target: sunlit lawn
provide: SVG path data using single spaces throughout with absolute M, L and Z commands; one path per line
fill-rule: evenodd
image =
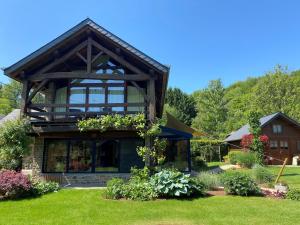
M 159 200 L 147 202 L 123 201 L 106 200 L 102 198 L 103 190 L 70 190 L 70 189 L 46 195 L 40 198 L 15 201 L 0 202 L 0 225 L 6 225 L 15 224 L 29 225 L 34 224 L 39 225 L 74 224 L 78 225 L 85 224 L 131 224 L 142 225 L 146 224 L 153 225 L 182 224 L 186 225 L 193 224 L 237 224 L 241 225 L 268 224 L 299 224 L 299 215 L 300 203 L 288 200 L 280 200 L 268 199 L 260 197 L 243 197 L 223 196 L 202 198 L 191 200 Z

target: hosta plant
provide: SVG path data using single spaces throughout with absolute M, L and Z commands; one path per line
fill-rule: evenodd
M 180 172 L 172 170 L 166 170 L 166 169 L 153 175 L 150 180 L 151 185 L 152 185 L 159 196 L 166 197 L 183 197 L 190 196 L 196 194 L 202 194 L 204 188 L 203 184 L 200 183 L 195 181 L 194 179 L 190 178 L 190 176 Z

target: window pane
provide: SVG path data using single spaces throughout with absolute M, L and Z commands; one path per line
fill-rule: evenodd
M 102 82 L 101 80 L 93 79 L 74 79 L 70 82 L 73 84 L 78 84 L 89 83 L 93 84 L 91 83 L 102 83 Z
M 90 87 L 89 90 L 89 103 L 92 104 L 98 104 L 105 103 L 105 92 L 104 88 L 100 87 Z
M 143 168 L 144 164 L 141 157 L 139 157 L 136 150 L 137 146 L 142 146 L 144 145 L 144 141 L 141 139 L 123 139 L 121 140 L 120 141 L 120 172 L 130 172 L 131 167 L 135 166 L 138 168 Z
M 69 103 L 72 104 L 85 104 L 86 96 L 86 88 L 84 87 L 71 87 L 70 90 L 70 98 Z M 70 112 L 84 112 L 85 110 L 85 108 L 83 107 L 70 107 Z
M 118 170 L 119 159 L 118 158 L 118 142 L 116 141 L 110 141 L 100 142 L 100 141 L 96 143 L 96 151 L 95 168 L 95 172 L 117 172 Z
M 128 86 L 127 89 L 127 102 L 130 103 L 144 103 L 144 98 L 142 94 L 140 93 L 136 87 Z M 130 106 L 126 109 L 130 112 L 144 112 L 144 107 L 142 106 Z
M 124 103 L 124 87 L 108 87 L 108 103 Z
M 186 140 L 177 140 L 179 141 L 173 140 L 169 140 L 168 143 L 166 150 L 166 158 L 164 166 L 170 168 L 175 168 L 181 171 L 187 171 L 189 170 L 188 165 L 188 141 Z
M 92 166 L 92 145 L 90 141 L 71 141 L 70 144 L 70 150 L 69 167 L 69 171 L 72 172 L 91 172 Z
M 278 147 L 277 141 L 271 140 L 270 143 L 270 148 L 272 148 L 273 149 Z
M 66 141 L 54 140 L 50 140 L 45 143 L 46 145 L 44 168 L 45 172 L 64 172 L 66 171 L 66 167 L 67 147 L 67 143 Z

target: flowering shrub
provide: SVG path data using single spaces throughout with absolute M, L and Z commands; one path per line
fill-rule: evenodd
M 1 170 L 3 171 L 0 171 L 0 197 L 5 198 L 9 198 L 13 199 L 23 197 L 29 194 L 31 190 L 32 186 L 32 184 L 28 176 L 22 174 L 14 171 L 5 170 Z
M 254 135 L 252 134 L 248 134 L 243 136 L 241 142 L 241 146 L 245 149 L 250 149 L 251 144 L 252 146 Z M 268 136 L 264 135 L 260 135 L 260 138 L 259 138 L 262 143 L 263 143 L 264 147 L 268 146 L 269 142 L 269 140 Z
M 282 199 L 285 198 L 285 193 L 278 190 L 265 189 L 261 189 L 262 196 L 263 195 L 267 197 Z

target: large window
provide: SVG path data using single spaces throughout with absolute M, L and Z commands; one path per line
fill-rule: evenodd
M 58 141 L 46 141 L 45 144 L 46 145 L 44 157 L 47 159 L 44 163 L 44 171 L 47 172 L 65 172 L 66 170 L 67 149 L 67 144 L 65 141 L 61 141 L 57 140 Z
M 278 142 L 275 140 L 270 140 L 270 148 L 273 149 L 277 149 L 278 147 Z
M 283 149 L 288 149 L 288 141 L 280 141 L 280 148 Z
M 166 155 L 165 166 L 168 167 L 179 169 L 181 171 L 189 171 L 188 158 L 188 149 L 189 141 L 187 140 L 169 140 L 168 143 L 166 150 Z
M 144 164 L 141 158 L 137 155 L 136 148 L 139 145 L 143 145 L 143 141 L 139 139 L 133 138 L 128 139 L 124 138 L 125 139 L 107 140 L 61 140 L 49 139 L 45 141 L 45 149 L 43 165 L 43 172 L 50 172 L 84 173 L 93 172 L 124 172 L 129 173 L 132 166 L 136 166 L 142 168 Z

